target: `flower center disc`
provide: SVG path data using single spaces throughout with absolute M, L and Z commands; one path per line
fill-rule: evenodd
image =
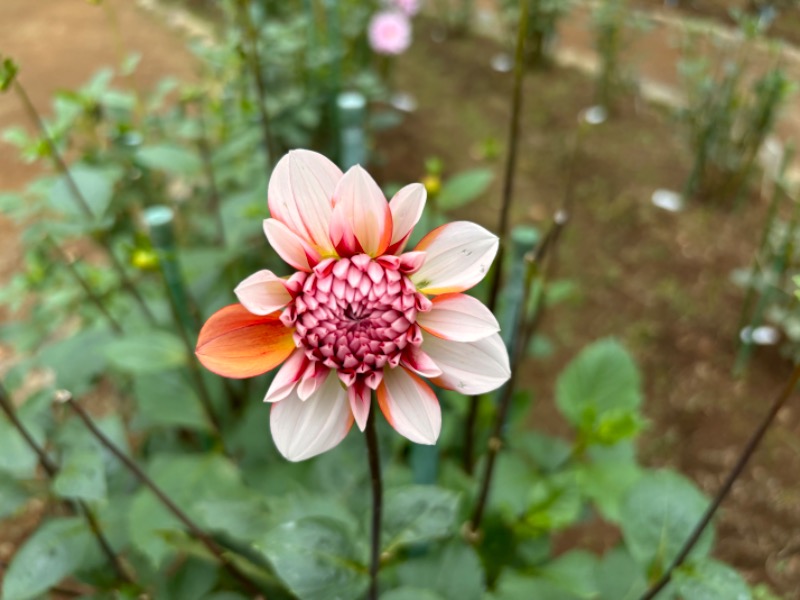
M 307 357 L 341 373 L 363 375 L 382 370 L 387 364 L 391 367 L 397 366 L 406 347 L 419 345 L 422 341 L 420 328 L 416 323 L 418 308 L 418 292 L 407 276 L 400 271 L 398 262 L 361 255 L 320 263 L 304 282 L 302 290 L 281 317 L 285 324 L 295 326 L 295 343 L 305 351 Z

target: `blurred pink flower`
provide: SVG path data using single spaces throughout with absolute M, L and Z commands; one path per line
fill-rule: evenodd
M 368 36 L 371 47 L 377 54 L 392 55 L 399 55 L 408 49 L 412 40 L 412 28 L 409 19 L 403 12 L 393 11 L 384 11 L 374 15 L 369 23 Z
M 426 198 L 425 187 L 417 183 L 404 187 L 388 202 L 370 175 L 358 165 L 343 174 L 329 159 L 308 150 L 295 150 L 280 159 L 269 181 L 268 200 L 271 217 L 263 222 L 269 244 L 297 272 L 283 279 L 264 269 L 246 278 L 234 289 L 240 303 L 227 306 L 211 316 L 200 331 L 196 354 L 208 369 L 223 376 L 241 378 L 260 375 L 282 364 L 264 398 L 273 403 L 269 425 L 277 448 L 290 461 L 304 460 L 333 448 L 346 436 L 354 420 L 363 431 L 371 408 L 372 390 L 387 421 L 402 435 L 416 443 L 435 444 L 441 429 L 441 410 L 434 392 L 419 376 L 430 378 L 436 385 L 468 394 L 480 394 L 499 388 L 510 376 L 508 356 L 495 317 L 479 300 L 461 293 L 483 280 L 498 250 L 498 238 L 478 225 L 465 221 L 446 224 L 427 234 L 412 252 L 403 249 L 422 213 Z
M 390 0 L 390 4 L 395 8 L 410 17 L 415 16 L 420 11 L 421 5 L 421 0 Z

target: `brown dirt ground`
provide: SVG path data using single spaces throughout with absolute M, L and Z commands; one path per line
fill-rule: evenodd
M 756 197 L 740 209 L 694 204 L 680 214 L 667 213 L 649 204 L 650 193 L 658 187 L 680 189 L 691 163 L 673 124 L 665 116 L 631 101 L 618 117 L 588 132 L 577 159 L 573 218 L 561 241 L 559 273 L 580 285 L 580 299 L 550 311 L 542 329 L 557 345 L 553 356 L 526 364 L 525 381 L 538 397 L 530 421 L 533 426 L 561 433 L 568 431 L 553 407 L 553 382 L 564 365 L 589 341 L 606 336 L 618 336 L 633 353 L 644 374 L 647 416 L 652 422 L 639 447 L 646 463 L 673 467 L 688 475 L 711 495 L 792 368 L 773 350 L 756 353 L 745 376 L 737 381 L 730 375 L 736 351 L 736 325 L 744 293 L 728 280 L 731 270 L 749 264 L 764 216 L 764 203 Z M 398 63 L 397 87 L 414 91 L 420 109 L 408 118 L 403 127 L 380 138 L 377 147 L 386 162 L 385 171 L 398 181 L 419 179 L 426 156 L 440 156 L 451 173 L 479 164 L 467 152 L 489 137 L 504 140 L 508 117 L 511 75 L 492 72 L 487 61 L 500 48 L 456 39 L 436 45 L 422 32 L 411 52 Z M 786 408 L 726 504 L 718 526 L 717 555 L 740 569 L 753 582 L 766 582 L 789 599 L 800 595 L 800 494 L 796 475 L 800 469 L 800 405 Z M 567 166 L 579 111 L 592 103 L 593 84 L 577 72 L 559 70 L 527 76 L 514 221 L 546 225 L 566 189 Z M 496 228 L 501 182 L 497 179 L 486 200 L 458 214 Z M 603 526 L 573 531 L 568 540 L 600 551 L 615 539 Z
M 536 390 L 538 400 L 530 422 L 537 427 L 565 432 L 551 404 L 554 376 L 587 341 L 614 334 L 629 346 L 643 370 L 652 425 L 641 445 L 648 464 L 677 467 L 712 494 L 741 444 L 788 373 L 789 366 L 773 352 L 757 353 L 745 378 L 731 378 L 736 322 L 743 293 L 728 281 L 730 271 L 749 262 L 763 216 L 763 203 L 754 201 L 740 210 L 695 205 L 675 216 L 651 206 L 648 198 L 655 187 L 680 187 L 690 163 L 672 125 L 657 113 L 630 103 L 617 118 L 587 134 L 575 173 L 575 215 L 562 241 L 560 273 L 580 284 L 581 299 L 549 312 L 543 331 L 557 343 L 554 356 L 531 363 L 527 383 Z M 386 160 L 385 171 L 395 181 L 418 180 L 426 156 L 441 155 L 450 173 L 477 164 L 470 151 L 480 140 L 505 138 L 511 77 L 490 71 L 487 60 L 497 48 L 489 42 L 433 44 L 422 27 L 412 52 L 398 63 L 397 84 L 416 94 L 421 106 L 400 129 L 380 138 L 378 148 Z M 800 596 L 800 493 L 795 478 L 800 469 L 800 407 L 791 406 L 785 410 L 727 504 L 719 524 L 718 555 L 741 569 L 753 581 L 765 581 L 789 598 Z M 4 0 L 0 5 L 0 51 L 14 56 L 23 67 L 22 78 L 38 107 L 46 111 L 52 91 L 81 84 L 98 67 L 114 60 L 118 50 L 113 27 L 104 11 L 81 0 Z M 517 222 L 544 223 L 565 191 L 568 154 L 580 110 L 592 102 L 592 84 L 576 72 L 556 71 L 528 76 L 515 212 Z M 182 41 L 127 2 L 112 1 L 126 47 L 145 55 L 135 85 L 146 85 L 166 74 L 190 76 L 192 69 Z M 0 190 L 22 185 L 34 172 L 16 161 L 13 151 L 0 144 Z M 9 275 L 20 260 L 14 228 L 0 219 L 0 280 Z M 461 214 L 494 227 L 501 184 L 498 180 L 484 202 Z M 31 526 L 25 521 L 0 528 L 0 560 Z M 1 96 L 0 127 L 25 120 L 13 96 Z M 576 532 L 577 542 L 598 549 L 610 543 L 605 529 Z

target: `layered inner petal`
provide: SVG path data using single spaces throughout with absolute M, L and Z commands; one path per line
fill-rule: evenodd
M 288 328 L 280 321 L 278 312 L 263 316 L 251 314 L 245 307 L 237 303 L 220 309 L 206 321 L 199 334 L 196 350 L 196 354 L 201 363 L 212 372 L 222 376 L 234 378 L 246 378 L 262 374 L 276 367 L 289 357 L 295 349 L 292 329 Z
M 276 166 L 270 178 L 268 189 L 268 203 L 271 216 L 282 222 L 298 235 L 304 238 L 322 254 L 332 253 L 333 249 L 329 234 L 333 203 L 333 194 L 337 183 L 343 175 L 340 169 L 332 162 L 321 154 L 306 150 L 293 150 L 283 157 Z
M 434 297 L 432 301 L 432 307 L 430 311 L 418 314 L 417 323 L 426 331 L 441 338 L 462 342 L 470 342 L 480 340 L 500 331 L 500 326 L 491 311 L 475 298 L 461 293 L 451 293 Z
M 301 378 L 309 362 L 302 349 L 296 349 L 283 364 L 274 377 L 264 398 L 264 402 L 276 402 L 284 399 L 294 390 Z
M 317 251 L 282 222 L 275 219 L 266 219 L 263 223 L 264 231 L 270 245 L 286 263 L 299 270 L 309 272 L 313 266 L 319 262 L 320 256 Z
M 474 342 L 459 342 L 442 339 L 433 335 L 425 334 L 421 347 L 442 371 L 442 375 L 432 380 L 439 386 L 466 394 L 481 394 L 497 389 L 509 379 L 510 375 L 509 357 L 504 344 L 498 333 Z
M 302 400 L 293 392 L 283 400 L 272 405 L 270 416 L 270 428 L 275 445 L 281 454 L 290 461 L 302 461 L 322 453 L 338 445 L 347 434 L 353 423 L 347 392 L 341 385 L 334 372 L 330 372 L 322 386 L 306 400 Z
M 331 224 L 331 238 L 338 252 L 344 256 L 348 256 L 362 252 L 374 257 L 384 253 L 389 244 L 392 233 L 392 215 L 388 204 L 381 190 L 369 174 L 357 164 L 346 172 L 337 185 L 334 195 L 334 206 Z
M 447 224 L 435 229 L 424 237 L 414 250 L 426 252 L 426 260 L 417 272 L 411 275 L 411 279 L 421 292 L 428 294 L 440 294 L 465 291 L 480 282 L 487 273 L 498 250 L 499 242 L 497 236 L 480 226 L 470 222 L 461 221 Z
M 241 304 L 250 312 L 256 315 L 267 315 L 287 305 L 293 297 L 287 289 L 285 281 L 268 270 L 261 270 L 246 278 L 236 287 L 234 291 Z
M 413 442 L 421 444 L 431 445 L 436 443 L 441 429 L 441 409 L 437 398 L 431 388 L 418 377 L 402 367 L 386 369 L 381 383 L 376 392 L 381 410 L 394 429 Z
M 388 253 L 396 254 L 402 251 L 414 227 L 420 219 L 425 206 L 427 193 L 425 187 L 419 183 L 414 183 L 401 188 L 393 197 L 389 204 L 393 222 L 392 233 Z

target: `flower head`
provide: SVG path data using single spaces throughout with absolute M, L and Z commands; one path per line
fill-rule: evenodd
M 373 390 L 386 420 L 401 434 L 416 443 L 435 444 L 441 428 L 441 411 L 435 395 L 421 377 L 430 378 L 436 385 L 468 394 L 485 393 L 502 385 L 509 377 L 509 362 L 496 319 L 478 300 L 462 293 L 482 280 L 497 252 L 498 240 L 492 233 L 470 222 L 455 222 L 439 227 L 424 237 L 413 251 L 404 252 L 405 245 L 424 208 L 426 193 L 422 184 L 407 185 L 388 202 L 367 171 L 356 165 L 344 174 L 331 162 L 317 153 L 296 149 L 279 160 L 269 182 L 268 201 L 271 217 L 263 222 L 269 244 L 297 272 L 284 279 L 265 269 L 246 278 L 234 289 L 239 301 L 213 314 L 201 329 L 196 352 L 201 362 L 214 373 L 233 378 L 253 377 L 280 366 L 264 399 L 273 403 L 270 420 L 273 438 L 280 452 L 290 460 L 303 460 L 337 446 L 355 422 L 363 431 L 371 408 Z
M 408 16 L 403 12 L 390 10 L 377 13 L 371 19 L 368 28 L 368 37 L 370 45 L 376 53 L 387 55 L 400 55 L 408 49 L 412 40 L 412 28 Z
M 421 5 L 421 0 L 390 0 L 390 4 L 395 8 L 410 17 L 415 16 L 420 11 Z

